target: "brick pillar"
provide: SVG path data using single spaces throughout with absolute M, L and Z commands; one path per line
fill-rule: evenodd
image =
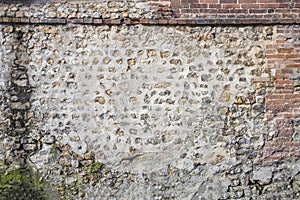
M 267 46 L 266 54 L 267 58 L 267 67 L 271 72 L 273 81 L 270 85 L 269 91 L 266 97 L 266 110 L 267 118 L 275 123 L 274 127 L 275 127 L 273 139 L 265 143 L 265 154 L 266 160 L 281 161 L 287 160 L 292 161 L 299 158 L 300 146 L 299 138 L 294 138 L 294 120 L 300 117 L 300 37 L 300 25 L 295 25 L 293 26 L 277 26 L 277 34 L 275 39 L 275 43 Z

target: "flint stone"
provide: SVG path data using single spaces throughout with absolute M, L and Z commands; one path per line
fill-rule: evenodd
M 271 182 L 273 176 L 272 169 L 265 167 L 266 168 L 261 168 L 255 171 L 253 171 L 253 173 L 252 180 L 254 181 L 258 181 L 261 185 L 265 185 Z

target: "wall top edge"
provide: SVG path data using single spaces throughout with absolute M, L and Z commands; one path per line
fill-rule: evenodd
M 200 25 L 217 24 L 226 25 L 231 24 L 235 25 L 252 24 L 299 24 L 300 18 L 300 2 L 296 1 L 291 3 L 278 3 L 283 1 L 275 0 L 277 3 L 211 3 L 214 2 L 230 2 L 224 0 L 216 1 L 198 0 L 200 1 L 183 0 L 179 1 L 173 0 L 153 0 L 149 1 L 145 0 L 114 0 L 116 1 L 92 0 L 77 1 L 73 0 L 0 0 L 0 23 L 38 23 L 61 24 L 77 23 L 88 24 L 147 24 L 168 25 L 179 24 Z M 263 0 L 257 0 L 254 2 L 259 2 Z M 245 2 L 247 1 L 235 1 L 237 2 Z M 202 2 L 211 2 L 209 3 L 200 3 Z M 229 0 L 233 2 L 236 0 Z
M 109 19 L 91 18 L 84 18 L 80 19 L 76 18 L 72 19 L 50 18 L 24 18 L 4 17 L 0 17 L 0 24 L 49 24 L 56 25 L 54 24 L 60 25 L 75 24 L 98 25 L 158 25 L 190 25 L 194 26 L 209 25 L 233 25 L 237 26 L 250 25 L 281 25 L 279 24 L 285 25 L 285 24 L 289 25 L 291 24 L 300 25 L 300 19 L 295 19 L 291 18 L 281 19 L 280 18 L 276 19 L 270 18 L 272 19 L 247 18 L 240 19 L 236 18 L 226 18 L 196 19 L 142 19 L 138 20 L 124 19 L 117 19 L 113 20 Z

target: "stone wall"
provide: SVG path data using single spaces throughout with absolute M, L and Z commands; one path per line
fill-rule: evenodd
M 0 56 L 1 125 L 0 158 L 3 169 L 26 167 L 38 172 L 47 187 L 45 193 L 54 194 L 52 198 L 81 199 L 294 199 L 300 198 L 299 133 L 299 70 L 300 28 L 298 24 L 274 24 L 235 26 L 229 23 L 225 26 L 208 25 L 204 26 L 195 26 L 198 20 L 166 19 L 148 7 L 149 2 L 135 1 L 127 5 L 117 0 L 116 4 L 62 3 L 40 5 L 2 4 L 1 11 Z M 184 21 L 188 24 L 176 26 Z M 121 13 L 128 13 L 123 19 Z M 89 4 L 91 10 L 85 10 Z M 158 21 L 152 16 L 159 16 Z M 297 8 L 297 3 L 291 3 Z
M 96 0 L 86 0 L 82 1 L 70 0 L 52 0 L 45 2 L 45 0 L 40 1 L 34 0 L 9 0 L 9 4 L 5 4 L 6 0 L 2 0 L 0 15 L 0 22 L 9 23 L 9 22 L 20 23 L 37 23 L 62 24 L 69 23 L 92 24 L 143 24 L 147 25 L 160 24 L 165 25 L 169 24 L 174 25 L 178 24 L 185 25 L 217 25 L 232 24 L 236 25 L 271 24 L 299 24 L 300 3 L 299 0 L 291 0 L 287 1 L 279 0 L 155 0 L 151 1 L 143 0 L 116 0 L 112 1 Z

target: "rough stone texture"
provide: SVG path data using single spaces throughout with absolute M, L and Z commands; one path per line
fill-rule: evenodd
M 88 1 L 81 3 L 66 0 L 50 4 L 1 4 L 0 13 L 0 132 L 0 158 L 3 170 L 16 165 L 36 170 L 49 184 L 49 190 L 55 200 L 60 197 L 53 190 L 58 191 L 62 199 L 300 199 L 299 129 L 300 25 L 218 26 L 189 26 L 177 17 L 194 18 L 190 25 L 216 23 L 207 19 L 197 19 L 201 15 L 200 8 L 183 10 L 183 6 L 207 6 L 212 13 L 207 16 L 219 18 L 218 25 L 225 18 L 243 19 L 244 15 L 238 12 L 237 6 L 248 4 L 247 14 L 273 9 L 273 14 L 251 14 L 256 18 L 270 18 L 272 23 L 296 23 L 300 16 L 293 14 L 298 11 L 299 3 L 291 1 L 284 10 L 281 3 L 268 4 L 271 8 L 265 8 L 259 0 L 256 5 L 249 0 L 239 2 L 228 0 L 212 1 L 200 0 L 196 3 L 183 1 L 176 6 L 176 1 L 117 1 L 92 3 Z M 243 22 L 250 24 L 255 22 L 246 18 Z M 181 26 L 161 26 L 167 24 L 180 24 Z M 259 7 L 256 11 L 250 6 Z M 173 7 L 179 9 L 174 13 Z M 219 12 L 215 17 L 214 10 Z M 212 5 L 219 7 L 210 9 Z
M 78 155 L 83 156 L 89 150 L 94 152 L 96 160 L 114 166 L 118 163 L 121 167 L 139 171 L 164 168 L 169 164 L 192 170 L 194 154 L 207 151 L 207 157 L 199 155 L 198 161 L 201 163 L 211 159 L 211 163 L 218 163 L 230 154 L 223 145 L 226 140 L 223 129 L 227 119 L 228 108 L 240 99 L 247 101 L 248 93 L 252 92 L 251 83 L 251 71 L 262 69 L 263 58 L 258 59 L 254 56 L 265 49 L 262 43 L 266 33 L 263 27 L 253 28 L 249 27 L 241 29 L 233 28 L 174 28 L 133 26 L 129 27 L 110 27 L 73 26 L 61 27 L 38 26 L 33 30 L 32 37 L 28 43 L 29 64 L 28 74 L 31 86 L 35 88 L 32 98 L 32 104 L 36 119 L 34 125 L 41 131 L 54 136 L 58 142 L 70 145 Z M 148 164 L 146 160 L 162 160 L 154 167 Z M 245 31 L 249 31 L 249 38 L 240 37 Z M 180 156 L 184 158 L 182 162 L 177 163 Z M 250 37 L 257 37 L 256 43 Z M 35 45 L 42 48 L 30 48 Z M 191 149 L 195 144 L 195 150 Z
M 297 155 L 284 162 L 274 162 L 274 165 L 264 162 L 271 134 L 275 131 L 271 121 L 265 116 L 266 88 L 261 81 L 272 78 L 272 74 L 268 73 L 266 53 L 267 46 L 276 42 L 277 27 L 252 26 L 244 27 L 208 27 L 116 26 L 100 26 L 78 25 L 56 26 L 43 25 L 31 26 L 17 26 L 3 25 L 1 37 L 1 71 L 1 78 L 3 98 L 1 106 L 2 125 L 1 158 L 8 163 L 18 158 L 37 169 L 45 179 L 65 197 L 83 199 L 111 198 L 124 199 L 140 198 L 163 199 L 188 199 L 291 198 L 299 198 L 299 164 Z M 293 129 L 286 127 L 296 141 L 299 129 L 297 124 Z M 300 152 L 297 144 L 290 152 Z M 24 89 L 30 90 L 29 96 L 24 95 Z M 19 93 L 15 94 L 11 88 L 18 88 Z
M 11 1 L 3 0 L 0 3 L 0 21 L 7 23 L 13 22 L 16 23 L 45 23 L 54 24 L 75 23 L 92 24 L 90 23 L 100 24 L 104 22 L 104 24 L 135 24 L 139 23 L 146 24 L 179 24 L 183 25 L 188 24 L 192 25 L 203 24 L 209 25 L 214 24 L 236 24 L 234 25 L 247 24 L 291 24 L 300 23 L 300 4 L 298 0 L 291 0 L 287 2 L 280 0 L 273 1 L 265 0 L 244 0 L 237 2 L 237 0 L 232 1 L 186 0 L 155 0 L 151 1 L 139 0 L 116 0 L 112 1 L 96 0 L 78 1 L 54 0 L 45 2 L 45 0 L 40 1 L 34 0 L 9 0 Z
M 35 4 L 37 3 L 22 5 L 24 4 L 8 4 L 5 2 L 1 2 L 0 17 L 16 17 L 20 18 L 24 17 L 31 18 L 72 18 L 76 18 L 80 19 L 87 18 L 115 19 L 124 18 L 138 19 L 143 18 L 150 18 L 154 16 L 153 12 L 147 2 L 141 1 L 137 1 L 130 0 L 126 2 L 122 0 L 116 1 L 98 1 L 97 3 L 93 2 L 86 1 L 80 2 L 70 2 L 62 1 L 51 3 L 47 3 Z

